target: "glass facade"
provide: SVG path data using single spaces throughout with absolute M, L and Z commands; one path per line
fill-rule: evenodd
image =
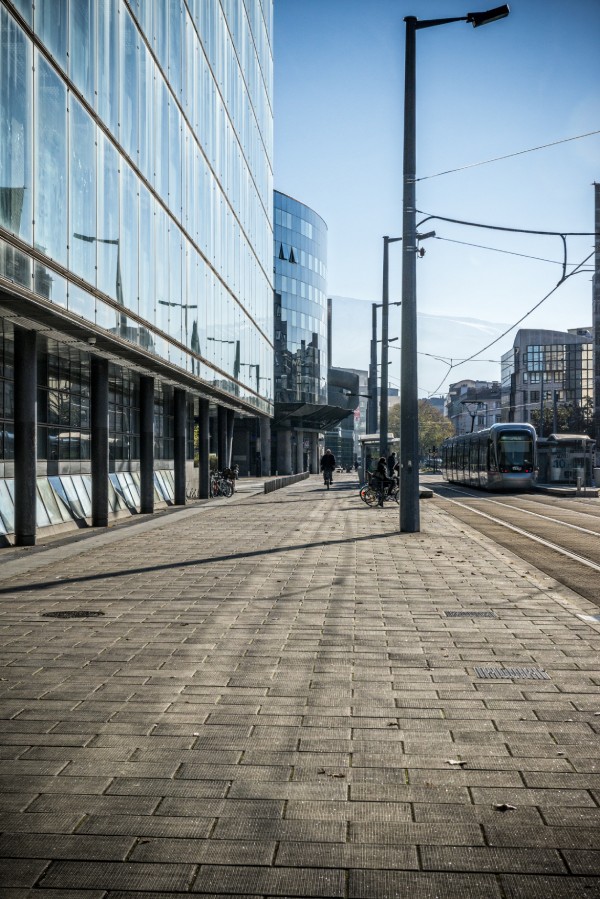
M 538 427 L 541 413 L 550 420 L 545 425 L 545 433 L 551 426 L 554 406 L 557 407 L 559 429 L 578 433 L 591 431 L 593 427 L 593 343 L 591 333 L 584 329 L 567 332 L 524 330 L 518 332 L 513 348 L 502 357 L 502 399 L 504 420 L 533 422 Z
M 272 414 L 273 311 L 272 298 L 272 0 L 35 0 L 0 0 L 0 277 L 3 290 L 16 283 L 32 294 L 198 378 L 199 393 L 204 382 L 241 409 Z M 168 452 L 168 435 L 161 435 L 164 451 Z
M 277 403 L 327 403 L 327 307 L 326 284 L 327 250 L 327 225 L 311 208 L 275 190 L 274 199 L 275 319 L 274 327 L 275 345 L 275 399 Z

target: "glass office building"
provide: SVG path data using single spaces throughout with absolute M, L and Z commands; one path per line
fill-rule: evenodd
M 279 403 L 327 403 L 327 306 L 326 283 L 327 249 L 327 225 L 311 208 L 275 190 L 274 199 L 275 318 L 275 400 Z
M 273 415 L 272 150 L 272 0 L 24 0 L 0 0 L 0 379 L 2 439 L 0 443 L 0 529 L 10 532 L 14 495 L 14 444 L 20 440 L 14 396 L 21 397 L 27 378 L 14 367 L 14 341 L 33 334 L 28 347 L 36 369 L 36 477 L 77 476 L 81 510 L 89 511 L 94 415 L 94 363 L 102 359 L 107 367 L 110 476 L 119 489 L 109 502 L 141 507 L 136 492 L 149 450 L 141 435 L 150 378 L 152 406 L 152 460 L 166 482 L 153 482 L 157 498 L 170 489 L 180 438 L 175 407 L 184 392 L 186 461 L 193 460 L 192 424 L 202 402 L 231 415 Z
M 281 474 L 296 473 L 306 470 L 318 471 L 319 436 L 346 416 L 348 410 L 328 404 L 328 383 L 331 306 L 326 294 L 327 256 L 327 226 L 321 217 L 309 207 L 282 193 L 274 191 L 274 244 L 275 295 L 274 308 L 275 383 L 274 434 L 272 460 L 274 469 Z
M 512 349 L 502 356 L 502 416 L 505 421 L 521 421 L 533 423 L 541 437 L 548 436 L 556 426 L 559 431 L 593 435 L 593 339 L 591 329 L 579 328 L 564 332 L 547 330 L 523 329 L 517 332 Z

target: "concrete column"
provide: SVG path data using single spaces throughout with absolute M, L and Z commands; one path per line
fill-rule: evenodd
M 227 409 L 221 406 L 217 406 L 217 466 L 220 471 L 227 467 Z
M 226 467 L 231 469 L 233 460 L 232 459 L 233 441 L 235 412 L 231 409 L 227 409 L 226 425 L 227 429 L 226 436 Z
M 265 416 L 259 416 L 260 435 L 261 457 L 261 476 L 270 476 L 271 472 L 271 420 Z
M 141 513 L 154 513 L 154 378 L 143 375 L 140 379 L 140 477 Z
M 91 469 L 92 491 L 92 526 L 97 527 L 108 527 L 109 498 L 109 439 L 108 360 L 97 356 L 92 355 L 91 360 Z
M 292 473 L 291 429 L 280 429 L 277 433 L 277 471 L 279 475 L 288 475 Z
M 296 430 L 296 437 L 297 441 L 296 446 L 296 473 L 302 473 L 304 470 L 304 432 L 301 430 Z
M 209 406 L 209 400 L 200 398 L 199 403 L 199 414 L 198 418 L 199 430 L 199 464 L 198 481 L 199 497 L 203 499 L 210 497 L 210 464 L 209 460 L 210 448 L 210 429 Z
M 320 470 L 320 460 L 318 438 L 318 433 L 311 433 L 311 456 L 312 474 L 318 474 Z
M 187 423 L 187 395 L 184 389 L 175 389 L 173 394 L 174 410 L 174 505 L 186 505 L 186 475 Z
M 15 352 L 14 373 L 14 427 L 15 477 L 14 481 L 15 519 L 15 542 L 17 546 L 31 546 L 36 544 L 36 455 L 36 404 L 37 382 L 37 335 L 35 331 L 15 326 L 14 331 Z

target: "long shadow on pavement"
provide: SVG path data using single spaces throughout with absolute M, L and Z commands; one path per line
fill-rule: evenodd
M 302 549 L 362 542 L 370 540 L 387 538 L 398 534 L 397 529 L 392 531 L 358 537 L 325 541 L 320 540 L 313 542 L 280 547 L 210 557 L 205 559 L 196 559 L 180 562 L 142 567 L 129 567 L 121 571 L 108 572 L 65 579 L 47 581 L 31 584 L 8 587 L 0 587 L 0 595 L 46 589 L 59 586 L 63 587 L 79 583 L 91 582 L 120 577 L 175 569 L 224 561 L 241 560 Z

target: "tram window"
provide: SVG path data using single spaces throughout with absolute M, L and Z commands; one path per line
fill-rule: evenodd
M 533 470 L 533 444 L 530 438 L 519 435 L 511 435 L 510 433 L 500 434 L 498 445 L 498 457 L 499 469 L 504 472 L 513 471 L 524 471 L 528 472 Z

